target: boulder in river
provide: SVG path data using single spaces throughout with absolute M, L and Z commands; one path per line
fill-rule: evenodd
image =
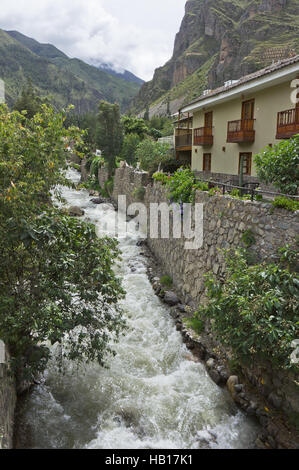
M 175 305 L 179 304 L 180 300 L 179 299 L 175 293 L 171 291 L 167 291 L 165 294 L 164 298 L 164 302 L 169 305 L 171 306 L 175 306 Z
M 69 216 L 76 217 L 80 217 L 84 215 L 86 213 L 80 207 L 76 206 L 73 206 L 69 208 L 68 211 Z

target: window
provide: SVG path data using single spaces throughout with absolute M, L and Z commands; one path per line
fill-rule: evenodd
M 254 119 L 254 100 L 250 100 L 242 103 L 242 120 L 250 120 Z
M 240 175 L 241 167 L 241 163 L 243 160 L 243 174 L 249 176 L 251 175 L 251 167 L 252 157 L 252 153 L 240 153 L 239 156 L 239 173 Z
M 207 171 L 210 172 L 211 170 L 211 153 L 204 153 L 203 156 L 203 171 Z

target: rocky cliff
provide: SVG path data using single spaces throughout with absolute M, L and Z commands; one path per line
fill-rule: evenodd
M 294 55 L 299 52 L 299 0 L 188 0 L 185 9 L 185 13 L 180 30 L 175 39 L 173 56 L 164 66 L 156 70 L 152 81 L 144 84 L 133 103 L 134 110 L 140 112 L 147 106 L 151 106 L 151 114 L 163 114 L 168 110 L 175 112 L 180 105 L 198 96 L 204 88 L 213 88 L 222 84 L 225 80 L 235 79 L 264 67 L 275 61 Z

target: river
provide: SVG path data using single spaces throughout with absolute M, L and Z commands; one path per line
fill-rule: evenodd
M 49 364 L 40 385 L 36 386 L 20 403 L 16 440 L 18 448 L 61 449 L 193 449 L 205 448 L 222 449 L 252 448 L 258 432 L 256 424 L 236 408 L 227 392 L 219 387 L 211 380 L 202 364 L 192 361 L 167 307 L 155 295 L 146 273 L 146 261 L 137 244 L 138 239 L 133 222 L 130 222 L 128 235 L 119 241 L 123 260 L 115 265 L 115 270 L 123 279 L 123 285 L 127 293 L 126 298 L 121 302 L 127 319 L 127 329 L 115 347 L 116 356 L 108 358 L 109 368 L 105 369 L 93 364 L 80 371 L 70 362 L 66 364 L 64 375 L 59 372 L 54 361 Z M 64 188 L 62 192 L 69 205 L 79 205 L 85 212 L 85 218 L 98 225 L 99 232 L 108 220 L 116 216 L 112 208 L 93 205 L 87 191 Z M 69 176 L 75 183 L 81 176 L 74 170 L 69 170 Z

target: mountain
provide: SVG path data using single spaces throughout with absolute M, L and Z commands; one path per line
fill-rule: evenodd
M 142 79 L 138 77 L 129 71 L 127 70 L 122 71 L 124 72 L 118 72 L 114 70 L 112 65 L 106 64 L 101 64 L 101 65 L 97 67 L 101 70 L 105 71 L 110 74 L 116 76 L 125 80 L 129 82 L 137 83 L 137 84 L 141 85 L 145 83 Z
M 142 86 L 132 105 L 132 110 L 138 113 L 143 113 L 147 105 L 150 107 L 150 115 L 159 114 L 174 113 L 184 104 L 199 96 L 204 89 L 214 88 L 221 85 L 228 80 L 235 79 L 269 65 L 274 61 L 286 58 L 299 52 L 299 0 L 188 0 L 185 9 L 185 14 L 179 32 L 176 36 L 172 58 L 163 66 L 155 71 L 153 79 Z
M 60 109 L 70 104 L 74 105 L 78 114 L 97 110 L 98 102 L 102 99 L 112 102 L 119 102 L 123 112 L 127 109 L 132 99 L 138 92 L 140 84 L 124 79 L 101 70 L 78 59 L 71 59 L 52 44 L 42 44 L 16 31 L 5 31 L 0 29 L 0 78 L 4 80 L 6 87 L 6 100 L 9 105 L 13 104 L 29 78 L 41 96 L 47 96 L 56 108 Z

